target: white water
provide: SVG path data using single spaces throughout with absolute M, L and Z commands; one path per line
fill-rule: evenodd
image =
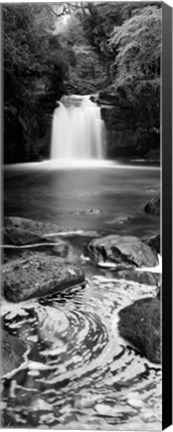
M 55 109 L 53 117 L 51 149 L 51 160 L 59 160 L 67 162 L 78 160 L 102 160 L 104 157 L 103 145 L 104 137 L 104 123 L 100 115 L 100 108 L 90 100 L 89 96 L 75 96 L 64 96 L 59 103 L 59 107 Z

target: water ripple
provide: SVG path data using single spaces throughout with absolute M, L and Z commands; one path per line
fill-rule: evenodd
M 111 278 L 96 276 L 89 280 L 85 290 L 80 290 L 77 286 L 69 291 L 31 302 L 21 303 L 10 310 L 5 306 L 4 321 L 10 332 L 16 335 L 27 342 L 30 348 L 27 360 L 22 368 L 15 372 L 10 379 L 4 379 L 3 403 L 5 416 L 19 427 L 52 427 L 58 429 L 96 429 L 115 430 L 115 424 L 121 430 L 125 430 L 133 425 L 133 429 L 142 427 L 142 430 L 149 430 L 160 424 L 161 429 L 161 371 L 159 367 L 154 367 L 139 354 L 135 353 L 119 336 L 117 331 L 118 313 L 119 309 L 139 298 L 155 295 L 152 287 L 148 287 L 135 283 L 129 283 Z

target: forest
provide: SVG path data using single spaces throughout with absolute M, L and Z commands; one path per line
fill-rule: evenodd
M 39 161 L 49 158 L 50 152 L 51 127 L 53 111 L 63 94 L 91 94 L 93 98 L 101 107 L 101 113 L 107 129 L 107 157 L 128 156 L 140 157 L 150 160 L 159 160 L 160 148 L 160 75 L 161 41 L 161 4 L 152 2 L 101 2 L 80 2 L 46 3 L 3 5 L 2 29 L 3 39 L 4 101 L 4 163 Z

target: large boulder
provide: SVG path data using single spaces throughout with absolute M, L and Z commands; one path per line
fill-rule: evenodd
M 27 347 L 23 341 L 19 340 L 20 339 L 14 336 L 10 335 L 9 335 L 7 331 L 3 330 L 2 333 L 1 350 L 2 360 L 1 364 L 2 368 L 2 375 L 5 375 L 13 370 L 18 368 L 24 361 L 24 360 L 23 356 L 27 349 Z
M 144 209 L 145 212 L 151 214 L 159 216 L 160 214 L 160 197 L 154 197 L 152 198 L 145 204 Z
M 118 325 L 120 336 L 128 341 L 137 349 L 150 361 L 154 363 L 161 363 L 161 338 L 160 315 L 160 302 L 158 297 L 154 298 L 148 298 L 142 299 L 137 301 L 131 305 L 126 307 L 119 312 L 120 320 Z
M 64 261 L 60 258 L 49 256 L 45 256 L 41 254 L 37 254 L 25 259 L 21 259 L 7 263 L 2 266 L 3 282 L 3 288 L 6 299 L 12 302 L 17 302 L 26 300 L 30 298 L 37 297 L 47 296 L 62 290 L 68 287 L 79 284 L 84 283 L 84 274 L 79 268 Z
M 134 236 L 128 236 L 111 235 L 101 238 L 94 239 L 88 244 L 87 249 L 89 256 L 93 259 L 98 263 L 101 261 L 109 261 L 113 262 L 117 264 L 117 268 L 121 267 L 127 268 L 135 266 L 136 267 L 153 267 L 158 265 L 158 260 L 157 253 L 153 250 L 147 245 L 138 238 Z

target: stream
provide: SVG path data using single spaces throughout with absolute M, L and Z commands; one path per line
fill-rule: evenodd
M 160 168 L 120 165 L 97 168 L 59 169 L 42 163 L 7 167 L 4 170 L 4 216 L 17 216 L 55 223 L 61 227 L 61 235 L 69 244 L 69 260 L 82 268 L 86 277 L 86 287 L 75 286 L 62 292 L 46 297 L 13 304 L 3 300 L 1 307 L 5 327 L 11 335 L 16 335 L 27 343 L 28 349 L 24 362 L 18 369 L 8 374 L 3 380 L 2 405 L 6 427 L 31 428 L 50 428 L 72 430 L 80 429 L 95 430 L 161 430 L 162 412 L 162 396 L 161 392 L 162 378 L 161 366 L 151 363 L 119 336 L 117 327 L 119 310 L 139 299 L 156 295 L 155 287 L 118 279 L 113 269 L 100 267 L 84 258 L 84 249 L 89 240 L 99 234 L 117 233 L 124 235 L 136 235 L 142 238 L 159 233 L 159 217 L 145 214 L 143 208 L 144 203 L 157 193 L 160 187 Z

